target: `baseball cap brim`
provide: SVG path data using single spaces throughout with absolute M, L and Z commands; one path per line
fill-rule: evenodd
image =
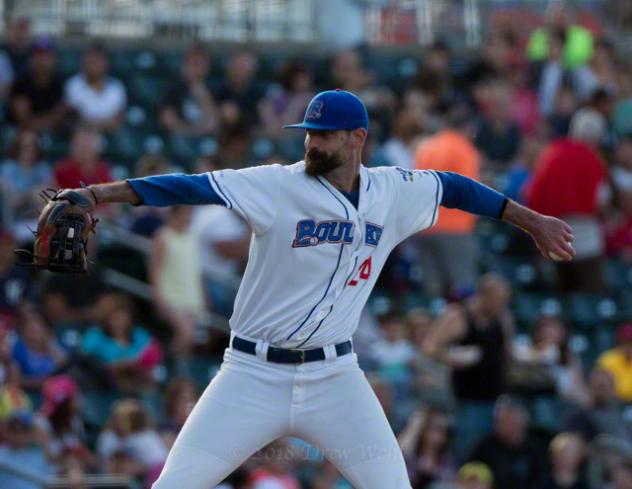
M 305 129 L 320 130 L 327 130 L 331 131 L 340 130 L 344 130 L 346 129 L 336 126 L 330 126 L 312 123 L 307 123 L 303 122 L 303 123 L 292 124 L 283 126 L 284 129 L 289 128 Z

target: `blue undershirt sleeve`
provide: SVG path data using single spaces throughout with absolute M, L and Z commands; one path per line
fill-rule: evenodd
M 455 208 L 469 212 L 477 215 L 500 219 L 508 201 L 507 197 L 493 189 L 472 179 L 456 173 L 439 171 L 435 172 L 440 179 L 443 187 L 442 198 L 440 204 L 445 207 L 450 208 Z
M 171 174 L 132 179 L 126 180 L 139 197 L 141 201 L 140 205 L 158 206 L 183 205 L 198 205 L 213 204 L 227 206 L 226 201 L 211 187 L 207 173 L 194 175 L 178 174 Z

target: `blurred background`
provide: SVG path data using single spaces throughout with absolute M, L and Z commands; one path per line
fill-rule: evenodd
M 18 266 L 12 249 L 31 247 L 41 189 L 172 172 L 198 172 L 302 160 L 302 134 L 280 131 L 283 124 L 301 120 L 309 99 L 320 90 L 341 87 L 362 97 L 372 118 L 364 164 L 456 171 L 486 183 L 534 209 L 567 220 L 575 229 L 577 258 L 570 264 L 542 260 L 527 235 L 501 223 L 442 208 L 435 228 L 409 239 L 395 250 L 382 273 L 353 341 L 359 358 L 401 444 L 414 489 L 632 489 L 632 21 L 632 2 L 620 0 L 541 1 L 537 0 L 3 0 L 0 11 L 0 488 L 148 488 L 158 475 L 170 447 L 196 399 L 218 369 L 229 338 L 227 320 L 247 257 L 250 233 L 245 223 L 223 207 L 161 209 L 110 205 L 97 209 L 102 221 L 90 245 L 91 273 L 81 276 L 55 275 Z M 264 448 L 219 486 L 223 489 L 342 489 L 351 487 L 315 448 L 290 437 Z

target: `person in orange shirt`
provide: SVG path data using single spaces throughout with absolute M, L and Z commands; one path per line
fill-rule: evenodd
M 478 246 L 473 234 L 477 217 L 457 209 L 442 208 L 436 225 L 431 229 L 420 234 L 417 240 L 420 249 L 419 258 L 423 267 L 426 292 L 434 296 L 462 292 L 473 289 L 478 275 Z M 472 142 L 475 129 L 472 118 L 468 112 L 462 109 L 454 109 L 448 116 L 448 126 L 433 136 L 421 142 L 416 150 L 414 163 L 416 170 L 428 169 L 455 172 L 476 180 L 479 180 L 480 162 L 480 154 Z

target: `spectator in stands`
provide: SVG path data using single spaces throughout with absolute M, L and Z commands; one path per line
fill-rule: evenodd
M 526 197 L 525 193 L 538 159 L 544 145 L 544 138 L 540 136 L 532 136 L 523 138 L 519 153 L 514 163 L 505 176 L 502 192 L 508 197 L 524 205 Z
M 163 418 L 159 426 L 159 431 L 167 447 L 171 447 L 199 396 L 197 388 L 193 381 L 187 378 L 181 377 L 177 377 L 170 380 L 164 391 L 164 407 Z
M 6 427 L 6 445 L 0 445 L 0 487 L 15 489 L 41 489 L 42 484 L 31 479 L 14 473 L 13 468 L 38 480 L 53 475 L 54 471 L 47 459 L 44 450 L 38 442 L 36 430 L 34 429 L 33 416 L 30 412 L 16 411 L 8 419 Z
M 572 90 L 574 83 L 572 72 L 565 67 L 563 61 L 563 47 L 566 39 L 564 33 L 560 31 L 555 31 L 550 35 L 548 53 L 544 58 L 533 63 L 529 70 L 529 74 L 533 88 L 537 91 L 540 114 L 546 118 L 550 117 L 554 112 L 556 103 L 561 90 L 566 87 Z
M 505 395 L 499 398 L 496 404 L 494 412 L 494 432 L 480 440 L 469 457 L 470 461 L 480 461 L 487 465 L 493 473 L 496 487 L 501 488 L 524 489 L 533 489 L 541 487 L 543 472 L 537 451 L 528 436 L 529 417 L 525 407 L 517 400 Z
M 583 406 L 573 406 L 562 418 L 562 430 L 581 434 L 586 442 L 592 442 L 597 436 L 605 434 L 621 440 L 632 452 L 632 427 L 627 424 L 624 418 L 622 405 L 616 396 L 614 379 L 611 373 L 596 367 L 590 374 L 589 383 L 589 399 L 587 404 Z
M 564 138 L 568 137 L 571 120 L 579 108 L 579 104 L 574 90 L 570 87 L 562 86 L 557 94 L 553 108 L 553 112 L 546 118 L 546 129 L 550 139 Z
M 51 38 L 37 38 L 33 43 L 28 72 L 16 80 L 11 90 L 10 101 L 9 122 L 23 128 L 27 128 L 36 131 L 53 131 L 61 125 L 66 114 L 66 109 L 63 98 L 63 88 L 61 80 L 55 74 L 56 60 L 55 47 Z
M 459 470 L 457 476 L 458 489 L 491 489 L 495 487 L 499 488 L 501 486 L 494 486 L 494 478 L 492 473 L 488 466 L 479 462 L 471 462 L 463 465 Z
M 177 206 L 171 208 L 166 224 L 157 233 L 153 241 L 153 247 L 148 271 L 154 300 L 158 310 L 173 330 L 174 336 L 171 346 L 175 361 L 182 361 L 191 354 L 194 346 L 195 330 L 205 310 L 205 301 L 202 274 L 200 263 L 200 250 L 195 235 L 190 228 L 191 216 L 191 208 L 184 206 Z
M 521 342 L 515 342 L 513 350 L 513 357 L 530 375 L 526 376 L 525 380 L 533 379 L 537 381 L 539 372 L 543 373 L 545 386 L 548 379 L 552 381 L 554 392 L 563 399 L 581 404 L 586 404 L 588 395 L 584 379 L 583 368 L 580 358 L 575 355 L 570 348 L 569 343 L 570 336 L 567 325 L 559 317 L 546 315 L 542 315 L 535 323 L 530 341 L 525 343 Z M 533 385 L 534 390 L 539 386 Z
M 66 104 L 75 111 L 80 123 L 88 125 L 98 131 L 108 132 L 117 130 L 123 121 L 123 116 L 127 101 L 125 86 L 118 79 L 108 76 L 109 64 L 108 56 L 105 46 L 99 42 L 93 42 L 84 52 L 82 64 L 82 71 L 67 80 L 64 88 Z
M 131 298 L 127 295 L 120 293 L 103 295 L 98 306 L 101 326 L 89 328 L 83 336 L 81 348 L 83 353 L 95 358 L 105 367 L 112 378 L 116 387 L 125 392 L 138 392 L 153 386 L 155 381 L 154 375 L 154 368 L 162 361 L 162 351 L 158 344 L 145 329 L 135 324 L 134 307 Z
M 520 146 L 521 136 L 520 129 L 512 119 L 513 92 L 511 86 L 503 81 L 489 82 L 482 110 L 483 114 L 475 138 L 476 145 L 480 150 L 485 159 L 483 165 L 487 170 L 504 172 L 516 155 Z
M 480 53 L 470 66 L 466 68 L 464 75 L 460 76 L 458 82 L 460 92 L 467 97 L 468 101 L 475 104 L 478 103 L 481 92 L 490 81 L 506 78 L 509 74 L 512 64 L 521 58 L 514 56 L 514 46 L 515 40 L 512 36 L 494 29 L 490 31 L 483 41 L 479 51 Z
M 629 63 L 625 62 L 620 62 L 617 66 L 617 98 L 613 107 L 612 124 L 615 134 L 619 136 L 628 136 L 632 135 L 632 70 Z
M 415 164 L 415 151 L 424 132 L 423 122 L 416 112 L 407 107 L 402 106 L 394 116 L 393 125 L 390 136 L 377 151 L 373 158 L 377 166 L 384 165 L 401 167 L 407 169 L 413 169 Z
M 567 6 L 560 2 L 551 2 L 546 13 L 546 24 L 533 32 L 530 37 L 527 48 L 527 54 L 529 58 L 536 61 L 544 59 L 551 50 L 551 38 L 557 33 L 561 33 L 565 40 L 562 50 L 563 65 L 569 68 L 576 68 L 585 64 L 591 58 L 593 51 L 593 36 L 589 30 L 575 23 L 574 14 Z
M 9 20 L 7 27 L 5 41 L 2 47 L 10 59 L 12 70 L 16 78 L 25 74 L 28 68 L 28 62 L 30 53 L 32 36 L 31 21 L 25 17 L 20 17 Z
M 380 326 L 382 333 L 382 337 L 372 345 L 370 354 L 376 361 L 376 366 L 380 376 L 391 384 L 396 383 L 407 382 L 410 377 L 410 365 L 414 358 L 415 354 L 415 350 L 413 345 L 406 337 L 406 331 L 405 324 L 402 318 L 396 315 L 387 314 L 379 318 Z
M 443 114 L 454 101 L 456 88 L 454 77 L 451 71 L 452 54 L 448 45 L 441 40 L 437 40 L 427 47 L 423 56 L 423 62 L 413 80 L 412 86 L 421 91 L 428 100 L 430 111 L 434 111 Z
M 44 159 L 39 145 L 37 132 L 27 129 L 18 131 L 11 142 L 6 159 L 0 166 L 0 176 L 3 191 L 7 196 L 8 204 L 15 219 L 34 217 L 33 210 L 36 199 L 39 205 L 38 193 L 43 189 L 52 186 L 52 171 L 50 165 Z
M 616 207 L 612 206 L 604 216 L 604 229 L 608 256 L 618 256 L 629 262 L 632 258 L 632 135 L 620 138 L 615 148 L 614 155 L 610 170 L 610 178 L 613 185 L 616 198 Z
M 44 448 L 50 460 L 55 463 L 61 463 L 65 456 L 70 453 L 76 458 L 80 460 L 83 466 L 87 466 L 96 471 L 97 467 L 97 460 L 88 447 L 83 420 L 81 416 L 79 394 L 79 388 L 75 381 L 69 375 L 59 375 L 47 379 L 42 386 L 42 404 L 39 415 L 35 419 L 36 426 L 42 431 L 43 436 Z
M 361 54 L 358 49 L 345 49 L 338 52 L 331 61 L 329 69 L 330 86 L 349 91 L 359 96 L 365 103 L 374 124 L 372 129 L 377 135 L 385 136 L 384 125 L 389 119 L 396 107 L 396 99 L 389 88 L 378 83 L 374 73 L 364 65 Z
M 94 321 L 93 311 L 95 302 L 105 291 L 105 285 L 98 274 L 94 273 L 72 275 L 64 274 L 51 274 L 45 277 L 42 286 L 41 293 L 38 297 L 38 303 L 41 304 L 42 313 L 55 330 L 61 331 L 67 327 L 75 328 Z
M 581 101 L 585 101 L 589 99 L 597 89 L 605 90 L 613 96 L 617 93 L 618 86 L 616 62 L 612 43 L 606 39 L 599 39 L 595 44 L 594 52 L 588 64 L 578 69 L 575 74 L 575 82 L 578 95 Z
M 506 77 L 513 95 L 513 101 L 511 109 L 511 119 L 518 127 L 520 132 L 523 136 L 530 137 L 535 135 L 541 122 L 541 115 L 539 110 L 537 93 L 530 84 L 529 75 L 529 70 L 523 61 L 512 61 L 510 65 L 510 71 Z
M 246 49 L 242 49 L 233 53 L 230 57 L 227 64 L 223 83 L 219 88 L 216 95 L 216 100 L 220 107 L 220 123 L 222 127 L 234 128 L 242 125 L 242 130 L 246 127 L 250 128 L 258 124 L 257 106 L 263 95 L 262 88 L 256 84 L 255 79 L 258 69 L 258 59 L 254 52 Z
M 565 292 L 577 291 L 590 292 L 601 292 L 605 284 L 602 274 L 602 256 L 605 250 L 603 235 L 599 223 L 599 213 L 605 202 L 607 194 L 606 167 L 597 149 L 605 134 L 606 122 L 603 116 L 593 109 L 586 108 L 579 111 L 573 118 L 571 124 L 570 137 L 554 141 L 545 148 L 538 161 L 528 193 L 527 201 L 530 207 L 536 211 L 564 219 L 573 229 L 575 238 L 573 244 L 577 253 L 573 261 L 568 263 L 556 262 L 560 291 Z
M 39 390 L 46 379 L 62 370 L 67 364 L 69 359 L 67 354 L 61 347 L 40 312 L 31 306 L 22 308 L 18 328 L 19 335 L 13 346 L 12 357 L 20 369 L 22 387 L 28 390 Z
M 100 158 L 102 140 L 100 134 L 94 129 L 87 126 L 80 126 L 75 131 L 72 138 L 69 156 L 61 160 L 55 165 L 54 174 L 57 186 L 63 188 L 75 188 L 80 187 L 82 182 L 87 185 L 107 182 L 112 179 L 110 166 L 104 162 Z
M 12 332 L 7 321 L 0 321 L 0 444 L 3 437 L 3 424 L 14 411 L 24 411 L 31 412 L 33 407 L 30 399 L 26 393 L 21 387 L 19 369 L 12 359 Z
M 297 60 L 290 60 L 281 67 L 278 77 L 279 85 L 269 92 L 261 102 L 259 109 L 260 117 L 264 133 L 273 140 L 281 140 L 287 138 L 288 132 L 282 129 L 283 125 L 289 124 L 296 120 L 300 120 L 304 116 L 305 110 L 314 93 L 312 72 L 307 65 Z
M 106 470 L 121 473 L 118 469 L 123 469 L 123 474 L 135 477 L 140 477 L 145 480 L 148 486 L 156 479 L 166 459 L 168 450 L 160 436 L 153 426 L 153 423 L 146 409 L 139 401 L 132 399 L 120 399 L 113 407 L 109 420 L 97 440 L 97 451 Z
M 443 482 L 453 480 L 456 470 L 454 458 L 450 451 L 450 435 L 447 416 L 444 412 L 432 409 L 421 409 L 412 414 L 407 425 L 398 438 L 407 464 L 410 481 L 415 489 L 423 489 L 431 487 L 433 482 Z
M 29 270 L 16 264 L 17 258 L 13 251 L 17 244 L 14 235 L 9 231 L 0 228 L 0 320 L 7 325 L 14 325 L 18 317 L 19 309 L 21 305 L 31 292 L 31 286 L 33 278 Z
M 597 362 L 600 368 L 611 373 L 614 379 L 616 393 L 619 399 L 625 402 L 632 402 L 632 323 L 626 323 L 618 327 L 617 334 L 617 347 L 602 353 Z
M 542 489 L 588 489 L 588 485 L 582 472 L 582 467 L 586 454 L 586 447 L 584 442 L 580 436 L 574 433 L 560 433 L 550 442 L 549 449 L 549 456 L 550 468 L 541 486 Z
M 611 484 L 606 489 L 632 489 L 632 459 L 619 465 L 613 469 L 612 474 L 610 478 Z
M 455 209 L 442 208 L 439 212 L 438 221 L 432 229 L 419 235 L 416 240 L 419 246 L 419 259 L 424 271 L 424 285 L 427 293 L 432 296 L 438 296 L 472 290 L 478 275 L 478 247 L 476 238 L 473 234 L 476 223 L 476 217 Z M 415 168 L 422 170 L 426 169 L 456 172 L 476 180 L 480 179 L 480 153 L 471 142 L 474 132 L 471 114 L 461 107 L 453 109 L 448 115 L 447 128 L 420 143 L 415 154 Z
M 3 108 L 3 102 L 7 97 L 15 77 L 10 59 L 4 51 L 0 49 L 0 110 L 4 109 Z
M 481 277 L 477 285 L 476 293 L 463 304 L 449 306 L 435 321 L 423 346 L 425 353 L 438 359 L 452 367 L 452 386 L 457 402 L 456 430 L 455 436 L 459 441 L 457 456 L 462 459 L 478 437 L 491 431 L 492 414 L 495 400 L 504 392 L 505 384 L 504 376 L 511 356 L 511 346 L 514 333 L 514 319 L 508 308 L 511 292 L 510 286 L 502 277 L 492 274 L 486 274 Z
M 185 53 L 181 73 L 181 78 L 175 82 L 167 92 L 160 114 L 160 120 L 162 124 L 168 131 L 186 136 L 197 136 L 215 133 L 218 129 L 219 115 L 214 99 L 206 80 L 210 70 L 211 64 L 210 56 L 204 46 L 196 43 L 189 47 Z
M 200 263 L 204 269 L 214 272 L 212 277 L 204 277 L 206 293 L 213 305 L 214 310 L 228 317 L 232 312 L 233 304 L 236 292 L 236 286 L 241 278 L 240 274 L 244 268 L 248 256 L 251 236 L 251 230 L 245 221 L 234 212 L 222 206 L 201 206 L 193 210 L 191 229 L 197 241 L 200 254 Z
M 453 403 L 450 381 L 451 370 L 443 363 L 425 354 L 423 350 L 423 345 L 432 326 L 432 318 L 425 309 L 413 309 L 407 313 L 405 319 L 408 327 L 410 340 L 416 349 L 416 353 L 411 366 L 415 376 L 416 399 L 430 405 L 451 408 Z

